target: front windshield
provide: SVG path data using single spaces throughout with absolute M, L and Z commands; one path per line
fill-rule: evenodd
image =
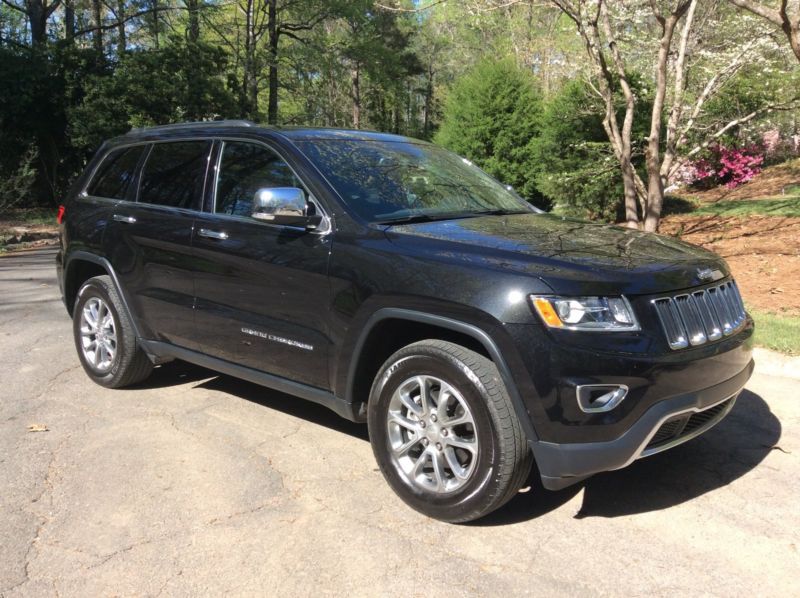
M 321 171 L 351 209 L 367 221 L 374 223 L 389 223 L 397 221 L 454 218 L 490 213 L 519 213 L 536 211 L 529 204 L 467 160 L 434 145 L 426 143 L 341 139 L 325 139 L 310 141 L 298 141 L 297 145 Z

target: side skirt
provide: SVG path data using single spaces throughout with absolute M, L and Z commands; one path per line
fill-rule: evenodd
M 358 406 L 337 397 L 331 392 L 236 364 L 164 342 L 138 339 L 142 349 L 157 363 L 173 358 L 181 360 L 291 395 L 325 406 L 344 418 L 355 422 L 362 423 L 366 421 L 365 416 L 358 411 Z

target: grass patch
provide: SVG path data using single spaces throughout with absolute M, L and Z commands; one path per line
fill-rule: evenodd
M 755 341 L 757 345 L 787 354 L 794 355 L 800 355 L 800 316 L 788 316 L 759 311 L 749 310 L 756 323 Z
M 742 200 L 722 201 L 710 203 L 697 204 L 692 213 L 698 215 L 716 215 L 722 217 L 746 217 L 755 215 L 787 217 L 800 217 L 800 195 L 790 197 L 770 198 L 755 200 Z

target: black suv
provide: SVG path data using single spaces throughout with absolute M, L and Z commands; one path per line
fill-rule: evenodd
M 325 405 L 347 419 L 367 423 L 374 454 L 387 481 L 407 504 L 432 517 L 456 523 L 475 519 L 501 506 L 520 489 L 535 462 L 545 488 L 560 489 L 598 472 L 617 469 L 695 437 L 723 419 L 752 373 L 752 325 L 726 263 L 714 254 L 670 238 L 612 226 L 580 222 L 542 213 L 465 159 L 428 143 L 398 136 L 357 131 L 262 127 L 242 120 L 174 125 L 137 130 L 104 144 L 74 187 L 61 210 L 61 246 L 57 261 L 60 287 L 73 322 L 78 355 L 89 377 L 106 388 L 142 382 L 155 365 L 178 358 Z

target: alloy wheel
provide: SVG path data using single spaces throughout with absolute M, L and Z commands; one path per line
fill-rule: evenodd
M 430 375 L 417 375 L 401 383 L 391 398 L 387 415 L 388 440 L 393 461 L 412 483 L 430 492 L 441 494 L 453 492 L 463 487 L 475 471 L 479 449 L 475 421 L 468 404 L 455 388 L 443 380 Z

